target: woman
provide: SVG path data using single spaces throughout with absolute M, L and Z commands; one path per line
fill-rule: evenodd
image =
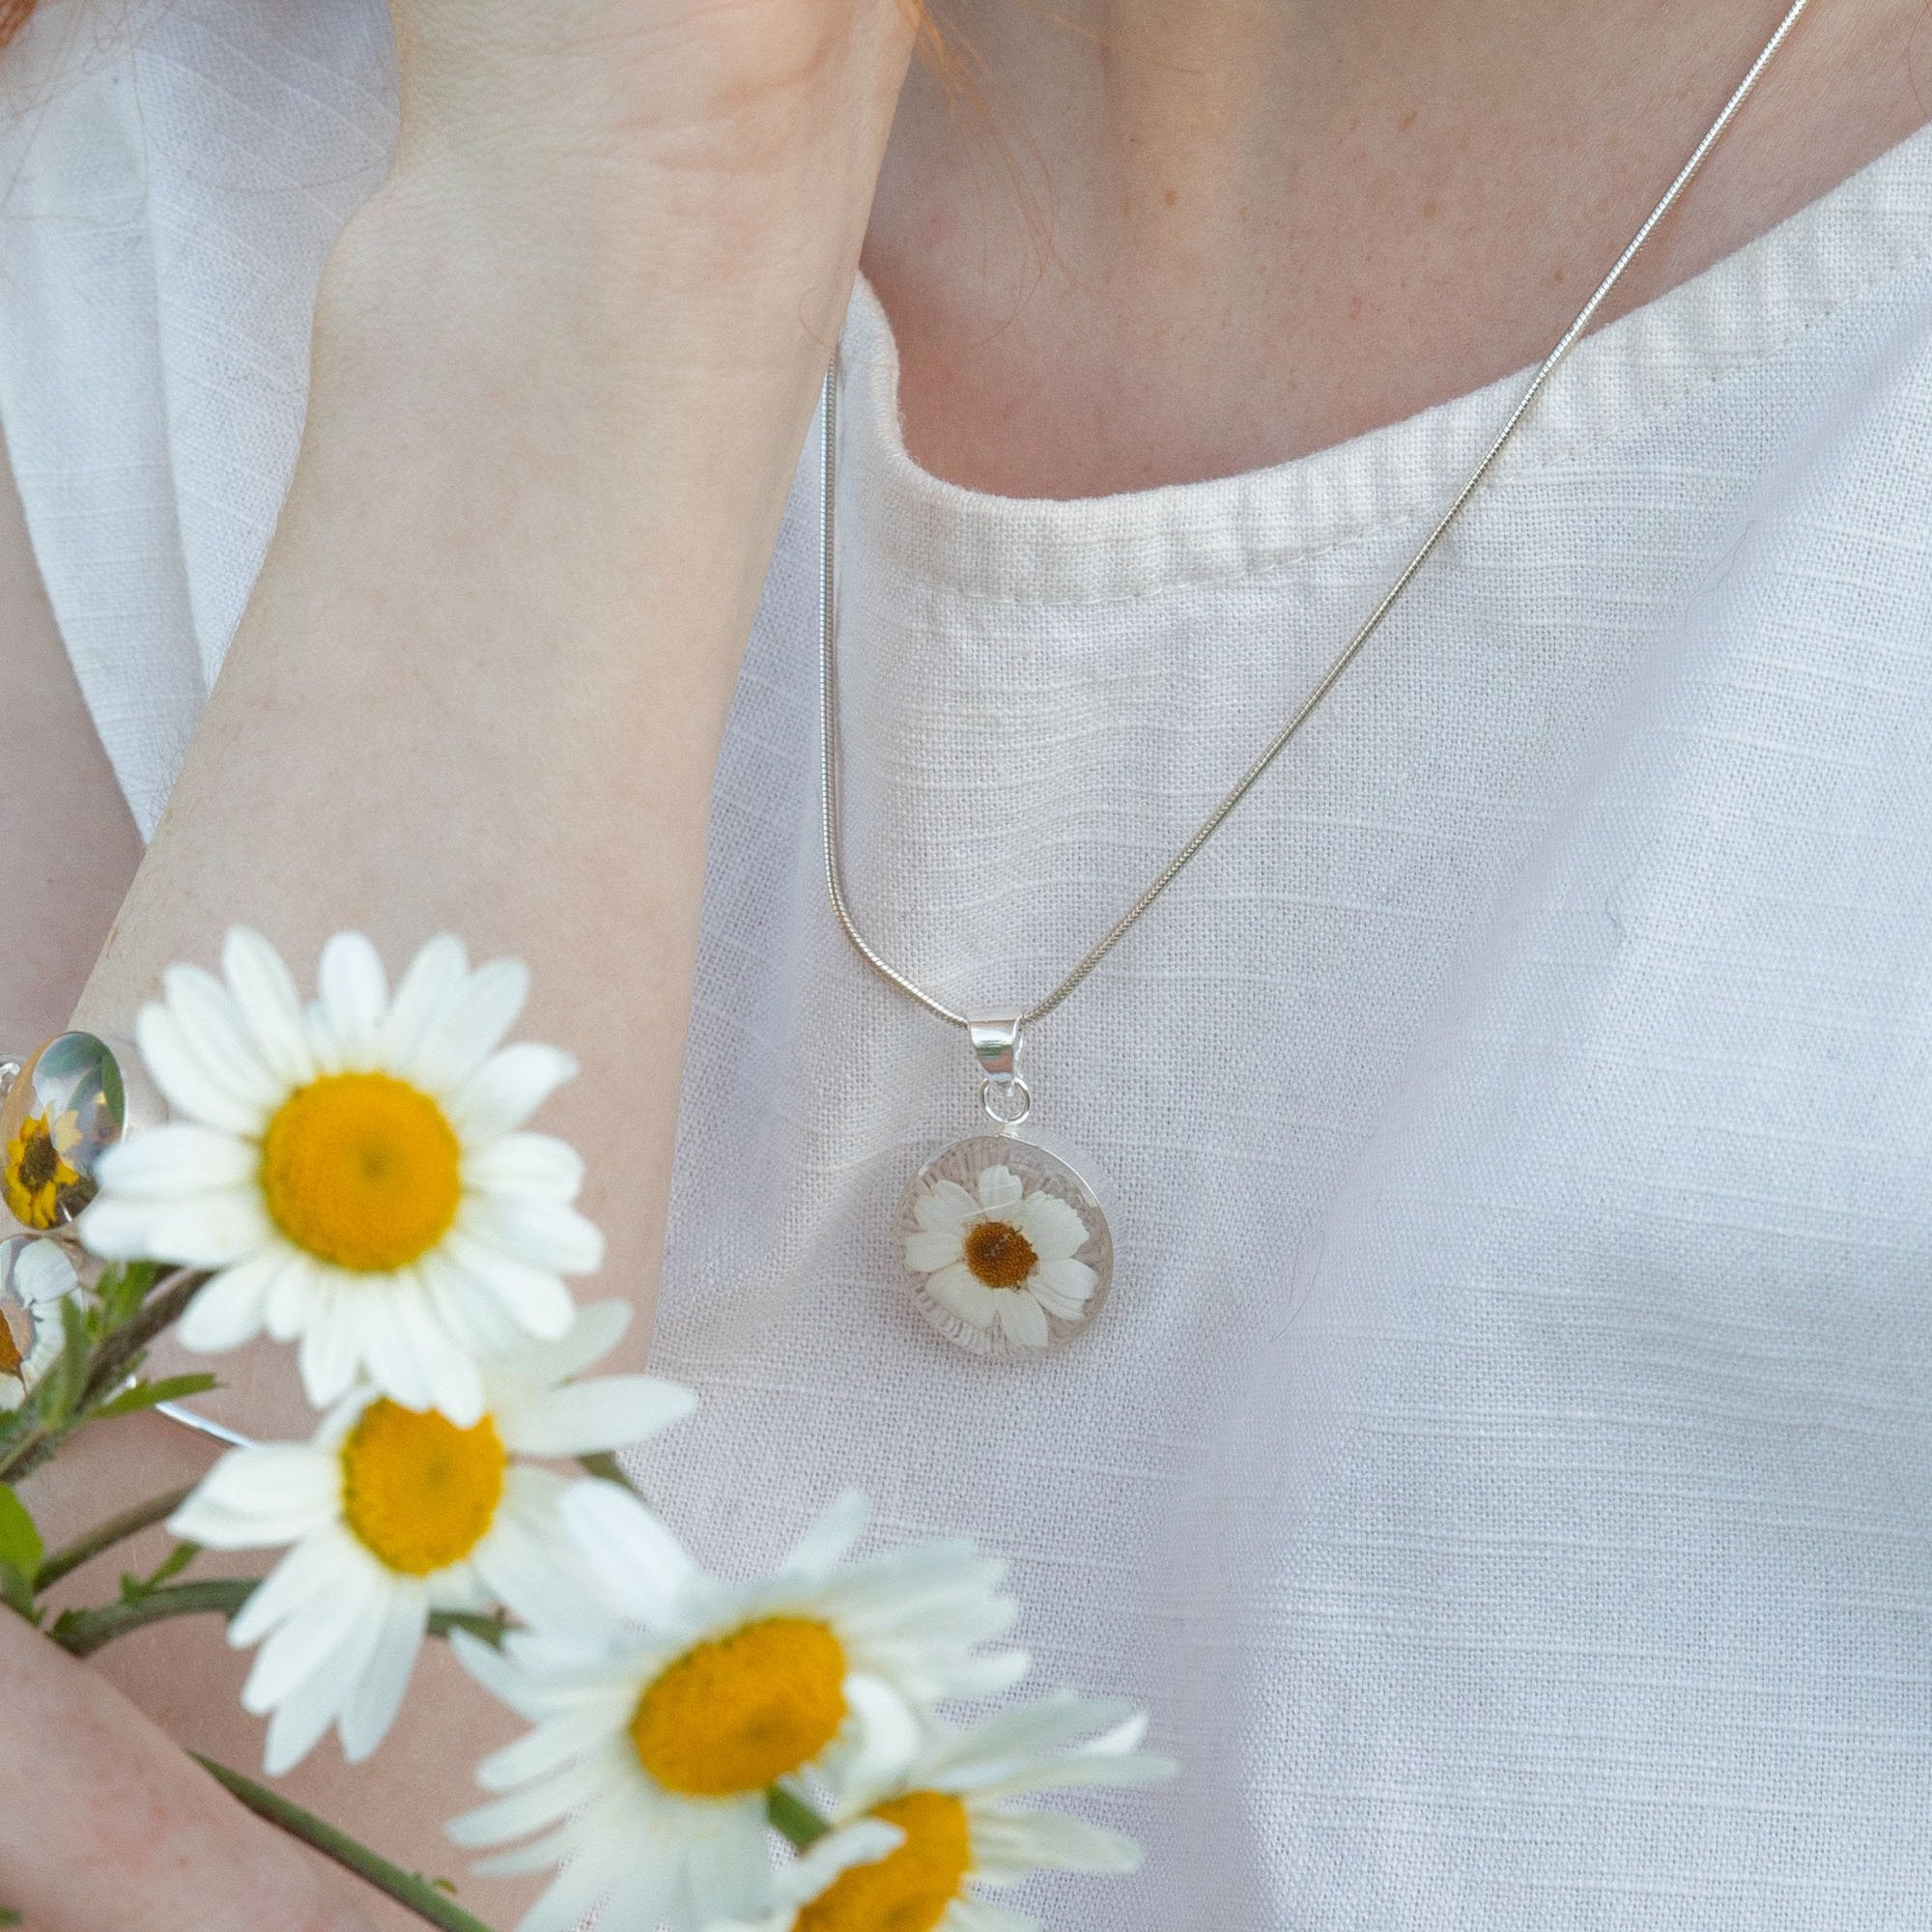
M 102 30 L 84 0 L 47 0 L 14 49 L 0 413 L 20 485 L 1 633 L 16 781 L 6 789 L 7 1034 L 122 1025 L 161 969 L 246 919 L 298 958 L 352 922 L 397 958 L 437 928 L 532 962 L 539 1032 L 586 1062 L 551 1118 L 584 1147 L 611 1280 L 656 1316 L 654 1357 L 707 1404 L 650 1477 L 709 1559 L 757 1560 L 846 1480 L 896 1525 L 973 1532 L 1013 1557 L 1042 1671 L 1149 1701 L 1185 1777 L 1132 1814 L 1151 1860 L 1130 1887 L 1053 1886 L 1023 1901 L 1066 1926 L 1622 1928 L 1922 1923 L 1932 1745 L 1923 1175 L 1932 372 L 1932 159 L 1914 76 L 1919 0 L 1821 0 L 1491 482 L 1281 765 L 1028 1049 L 1041 1114 L 1112 1171 L 1121 1259 L 1110 1302 L 1079 1346 L 1018 1364 L 949 1350 L 894 1288 L 890 1215 L 907 1173 L 975 1114 L 963 1041 L 867 973 L 816 895 L 814 476 L 797 467 L 830 346 L 845 318 L 840 566 L 848 873 L 861 926 L 917 982 L 979 1014 L 1037 999 L 1140 893 L 1321 673 L 1426 533 L 1553 342 L 1777 24 L 1777 0 L 1086 0 L 1068 15 L 978 0 L 923 30 L 895 0 L 580 0 L 546 8 L 393 0 L 401 123 L 389 145 L 385 22 L 365 0 L 180 0 Z M 41 1931 L 387 1924 L 182 1773 L 163 1732 L 238 1756 L 250 1737 L 206 1633 L 172 1627 L 83 1672 L 6 1625 L 0 1889 Z M 294 1791 L 426 1870 L 493 1717 L 446 1679 L 370 1771 L 307 1771 Z M 158 1423 L 59 1473 L 94 1500 L 204 1460 Z M 290 1393 L 237 1370 L 227 1410 L 264 1432 L 296 1426 Z M 288 477 L 309 298 L 322 257 L 301 450 Z M 517 1894 L 465 1882 L 472 1909 L 507 1922 Z

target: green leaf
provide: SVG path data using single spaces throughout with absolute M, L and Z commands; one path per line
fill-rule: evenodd
M 147 1579 L 150 1588 L 158 1587 L 186 1569 L 200 1553 L 201 1546 L 190 1542 L 182 1542 L 177 1544 Z
M 158 1265 L 149 1261 L 117 1264 L 103 1274 L 96 1290 L 107 1331 L 118 1329 L 136 1312 L 159 1276 Z
M 25 1922 L 20 1914 L 9 1908 L 0 1906 L 0 1928 L 21 1926 Z
M 35 1602 L 32 1577 L 11 1563 L 0 1561 L 0 1602 L 32 1624 L 39 1626 L 41 1613 Z
M 203 1393 L 219 1386 L 218 1378 L 211 1373 L 191 1373 L 162 1378 L 150 1382 L 137 1382 L 93 1411 L 98 1418 L 119 1416 L 148 1408 L 158 1403 L 178 1400 Z
M 0 1484 L 0 1562 L 9 1565 L 29 1578 L 37 1575 L 45 1554 L 43 1539 L 30 1513 L 11 1485 Z

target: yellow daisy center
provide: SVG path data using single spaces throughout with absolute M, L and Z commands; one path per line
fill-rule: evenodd
M 964 1259 L 972 1273 L 986 1286 L 997 1289 L 1014 1289 L 1024 1283 L 1037 1265 L 1037 1256 L 1035 1248 L 1019 1229 L 1006 1222 L 991 1219 L 973 1228 L 964 1240 Z
M 965 1807 L 957 1797 L 931 1791 L 917 1791 L 876 1806 L 871 1815 L 899 1828 L 905 1834 L 905 1843 L 876 1862 L 848 1868 L 822 1893 L 800 1911 L 794 1932 L 931 1932 L 959 1894 L 972 1863 L 969 1824 Z
M 261 1181 L 268 1212 L 292 1243 L 325 1262 L 358 1272 L 384 1272 L 407 1265 L 437 1245 L 455 1220 L 462 1195 L 460 1142 L 438 1103 L 413 1087 L 385 1073 L 366 1072 L 325 1076 L 295 1092 L 273 1115 L 264 1138 Z
M 831 1742 L 844 1721 L 846 1662 L 841 1643 L 826 1625 L 813 1619 L 777 1615 L 697 1644 L 668 1665 L 643 1692 L 630 1725 L 631 1739 L 645 1772 L 665 1790 L 691 1797 L 724 1798 L 758 1791 L 813 1760 Z
M 9 1212 L 24 1227 L 38 1231 L 51 1230 L 61 1218 L 63 1208 L 74 1213 L 92 1194 L 92 1188 L 81 1191 L 82 1174 L 65 1159 L 60 1140 L 46 1118 L 35 1115 L 25 1120 L 6 1148 L 4 1169 L 0 1171 Z
M 466 1557 L 489 1530 L 503 1492 L 507 1456 L 490 1416 L 464 1430 L 438 1413 L 412 1411 L 385 1398 L 371 1403 L 340 1448 L 344 1518 L 351 1530 L 379 1560 L 393 1571 L 421 1577 Z

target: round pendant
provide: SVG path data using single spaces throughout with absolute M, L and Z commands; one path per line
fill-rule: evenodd
M 945 1149 L 917 1174 L 901 1197 L 895 1232 L 915 1305 L 937 1331 L 964 1350 L 989 1356 L 1035 1355 L 1078 1334 L 1098 1314 L 1110 1288 L 1114 1257 L 1112 1233 L 1094 1188 L 1070 1164 L 1046 1149 L 1009 1132 L 976 1136 Z

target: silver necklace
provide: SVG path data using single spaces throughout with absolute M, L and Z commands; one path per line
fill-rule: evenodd
M 914 1175 L 901 1199 L 895 1234 L 915 1304 L 940 1333 L 979 1354 L 1029 1354 L 1067 1339 L 1092 1321 L 1108 1295 L 1115 1261 L 1112 1232 L 1094 1185 L 1074 1162 L 1019 1131 L 1033 1111 L 1033 1094 L 1019 1068 L 1025 1032 L 1065 1001 L 1156 901 L 1264 776 L 1378 631 L 1493 469 L 1551 378 L 1588 328 L 1639 252 L 1694 179 L 1811 3 L 1796 0 L 1677 176 L 1536 372 L 1513 411 L 1449 505 L 1368 616 L 1237 781 L 1141 894 L 1052 988 L 1023 1010 L 980 1016 L 953 1010 L 891 965 L 865 936 L 851 912 L 843 875 L 837 641 L 838 412 L 842 367 L 836 349 L 826 375 L 821 414 L 823 488 L 819 659 L 823 839 L 826 891 L 837 923 L 867 966 L 927 1013 L 967 1033 L 991 1130 L 948 1147 Z

